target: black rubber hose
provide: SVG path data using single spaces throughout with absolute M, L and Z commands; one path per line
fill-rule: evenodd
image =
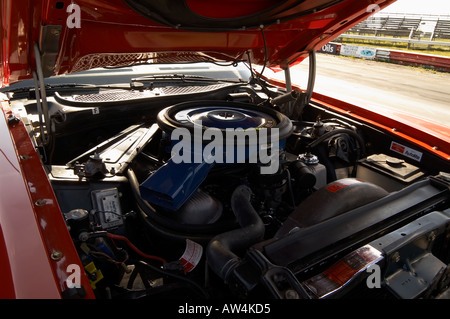
M 233 211 L 241 227 L 241 228 L 229 231 L 215 236 L 209 243 L 206 250 L 208 263 L 212 270 L 227 283 L 230 275 L 235 268 L 240 262 L 240 258 L 237 254 L 244 251 L 254 244 L 259 242 L 263 239 L 265 231 L 265 226 L 258 214 L 251 204 L 252 191 L 247 186 L 241 185 L 236 188 L 232 195 L 231 204 Z
M 194 281 L 191 280 L 184 276 L 173 273 L 170 272 L 159 268 L 147 263 L 140 260 L 136 260 L 135 263 L 139 265 L 147 268 L 166 276 L 168 276 L 190 285 L 198 291 L 203 297 L 208 299 L 210 297 L 207 291 L 202 287 Z
M 365 149 L 365 144 L 363 139 L 354 131 L 350 129 L 336 129 L 334 130 L 326 133 L 307 145 L 307 149 L 309 150 L 314 147 L 316 146 L 325 140 L 335 135 L 343 133 L 348 134 L 354 137 L 357 141 L 359 146 L 360 156 L 361 157 L 365 154 L 366 150 Z
M 291 102 L 297 99 L 300 94 L 299 91 L 292 91 L 287 93 L 286 93 L 277 97 L 273 99 L 272 100 L 272 104 L 277 105 L 285 104 L 286 103 Z
M 309 72 L 307 88 L 307 94 L 305 106 L 309 105 L 314 89 L 315 82 L 316 76 L 316 52 L 313 50 L 309 52 Z

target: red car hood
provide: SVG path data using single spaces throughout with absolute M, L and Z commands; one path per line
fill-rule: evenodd
M 250 59 L 253 64 L 265 64 L 269 67 L 290 65 L 301 62 L 307 55 L 308 51 L 317 49 L 366 18 L 374 12 L 387 6 L 396 0 L 235 0 L 217 1 L 195 0 L 84 0 L 71 1 L 34 0 L 1 0 L 2 32 L 2 86 L 32 77 L 32 72 L 36 67 L 34 48 L 36 44 L 40 50 L 42 67 L 45 76 L 76 72 L 97 67 L 125 65 L 141 61 L 159 63 L 205 61 L 229 62 Z

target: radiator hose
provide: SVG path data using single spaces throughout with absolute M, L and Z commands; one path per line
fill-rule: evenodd
M 265 228 L 264 224 L 256 211 L 251 204 L 251 200 L 252 192 L 249 187 L 242 185 L 236 188 L 233 193 L 231 199 L 231 207 L 241 228 L 222 233 L 212 238 L 208 245 L 206 250 L 208 263 L 212 270 L 227 283 L 229 278 L 233 271 L 240 262 L 240 257 L 237 255 L 246 251 L 245 250 L 254 244 L 261 241 L 264 236 Z

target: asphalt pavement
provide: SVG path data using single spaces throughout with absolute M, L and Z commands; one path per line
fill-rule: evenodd
M 359 105 L 376 108 L 380 106 L 391 108 L 412 114 L 450 127 L 450 74 L 426 69 L 368 60 L 323 54 L 317 54 L 317 70 L 315 86 L 315 91 L 336 98 Z M 306 88 L 308 69 L 308 58 L 303 63 L 291 68 L 291 76 L 292 82 Z M 284 72 L 272 73 L 266 70 L 264 75 L 284 80 Z

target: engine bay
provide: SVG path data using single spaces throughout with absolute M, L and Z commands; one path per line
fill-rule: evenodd
M 29 92 L 11 97 L 11 109 L 21 116 L 40 154 L 69 231 L 98 298 L 233 298 L 297 298 L 351 297 L 362 293 L 368 297 L 397 298 L 405 296 L 402 283 L 408 275 L 402 271 L 405 260 L 392 263 L 392 257 L 403 247 L 410 255 L 409 261 L 434 266 L 417 272 L 423 277 L 430 278 L 425 286 L 434 297 L 443 292 L 449 283 L 440 280 L 449 270 L 450 219 L 448 163 L 369 124 L 332 111 L 319 103 L 306 100 L 303 93 L 286 91 L 268 84 L 203 81 L 177 81 L 173 78 L 156 81 L 136 81 L 129 89 L 111 88 L 78 92 L 60 89 L 47 93 L 49 122 L 42 120 L 36 100 Z M 261 173 L 268 163 L 249 155 L 232 164 L 216 162 L 231 152 L 227 147 L 216 148 L 215 163 L 204 159 L 194 163 L 176 163 L 172 154 L 177 145 L 171 132 L 178 129 L 191 130 L 199 120 L 203 130 L 211 128 L 224 133 L 231 129 L 277 129 L 280 141 L 275 169 L 268 174 Z M 375 263 L 386 269 L 383 288 L 370 290 L 363 281 L 369 274 L 362 270 Z M 343 259 L 352 264 L 359 262 L 351 276 L 344 281 L 332 280 L 324 274 Z M 412 284 L 410 297 L 423 297 L 424 285 Z M 422 217 L 435 228 L 420 229 L 415 222 Z M 412 150 L 409 158 L 398 153 L 398 146 Z M 416 243 L 431 235 L 435 237 L 424 246 Z M 391 239 L 401 232 L 404 242 Z M 249 153 L 250 146 L 245 144 L 242 152 Z M 202 143 L 200 153 L 209 145 Z

